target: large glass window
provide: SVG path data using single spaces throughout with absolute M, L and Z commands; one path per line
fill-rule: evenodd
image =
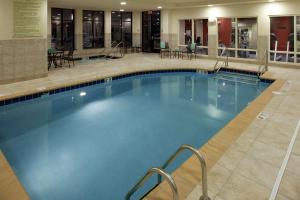
M 235 48 L 235 26 L 236 28 L 235 18 L 219 18 L 218 21 L 218 46 L 221 47 Z
M 102 11 L 90 11 L 84 10 L 83 13 L 83 48 L 100 48 L 104 47 L 104 12 Z
M 179 23 L 180 34 L 179 43 L 181 45 L 186 45 L 190 42 L 192 42 L 192 20 L 190 19 L 186 20 L 180 20 Z
M 234 18 L 218 18 L 217 22 L 218 26 L 218 46 L 219 48 L 218 55 L 221 55 L 223 48 L 227 47 L 228 49 L 229 47 L 229 52 L 227 55 L 230 57 L 236 57 L 236 53 L 234 49 L 236 48 L 236 19 Z
M 75 48 L 74 41 L 74 10 L 70 9 L 51 8 L 51 45 L 53 48 L 60 49 L 68 50 L 73 49 Z
M 116 42 L 118 43 L 122 41 L 124 42 L 125 46 L 129 47 L 132 46 L 132 13 L 130 12 L 123 12 L 113 11 L 111 17 L 111 28 L 112 38 L 112 42 Z
M 195 20 L 194 21 L 194 42 L 196 45 L 197 49 L 197 53 L 204 55 L 208 55 L 208 19 L 197 19 Z
M 280 62 L 294 62 L 294 39 L 295 35 L 294 30 L 295 32 L 294 25 L 294 17 L 292 16 L 282 16 L 280 17 L 271 17 L 270 20 L 270 26 L 271 24 L 270 31 L 270 59 L 271 61 Z
M 257 22 L 257 18 L 218 18 L 218 49 L 219 49 L 218 53 L 220 56 L 222 51 L 226 46 L 229 50 L 227 54 L 230 57 L 234 57 L 252 59 L 256 59 L 257 47 L 257 33 L 258 29 Z
M 297 63 L 300 63 L 300 16 L 297 16 L 296 19 L 296 35 L 297 33 L 296 38 L 296 49 L 295 47 L 297 55 L 296 60 Z
M 255 18 L 238 18 L 237 20 L 238 40 L 238 49 L 239 49 L 238 53 L 238 57 L 241 58 L 245 58 L 254 59 L 256 58 L 257 40 L 257 33 L 258 29 L 257 24 L 257 19 Z

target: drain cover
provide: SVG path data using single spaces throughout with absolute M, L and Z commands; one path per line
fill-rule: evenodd
M 262 120 L 264 120 L 268 118 L 268 115 L 264 113 L 259 113 L 259 115 L 255 118 Z

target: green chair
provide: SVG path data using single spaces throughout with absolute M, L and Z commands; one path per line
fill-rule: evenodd
M 161 42 L 160 43 L 160 56 L 162 59 L 163 55 L 167 55 L 166 54 L 170 57 L 171 55 L 171 53 L 167 42 L 163 41 Z

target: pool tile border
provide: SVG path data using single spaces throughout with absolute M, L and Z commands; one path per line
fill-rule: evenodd
M 75 84 L 71 84 L 63 87 L 59 87 L 52 89 L 46 89 L 40 92 L 32 93 L 31 93 L 27 95 L 21 95 L 16 97 L 10 98 L 3 97 L 3 100 L 0 100 L 0 107 L 12 104 L 42 97 L 42 96 L 47 94 L 51 95 L 59 93 L 77 89 L 94 85 L 101 84 L 105 83 L 107 78 L 100 78 L 98 79 L 89 81 L 85 81 L 81 83 Z M 215 71 L 204 70 L 196 69 L 166 69 L 164 70 L 148 70 L 137 72 L 123 73 L 125 74 L 119 75 L 114 75 L 110 77 L 112 81 L 130 77 L 141 75 L 145 75 L 162 73 L 191 72 L 195 73 L 201 71 L 201 73 L 208 74 L 213 74 L 217 72 Z M 239 73 L 251 75 L 257 75 L 257 73 L 252 71 L 246 71 L 237 69 L 223 68 L 220 71 Z M 270 83 L 274 82 L 274 79 L 260 78 L 260 82 Z
M 280 90 L 284 84 L 285 80 L 278 79 L 272 83 L 269 87 L 231 121 L 223 128 L 210 139 L 207 143 L 202 146 L 199 150 L 206 158 L 208 172 L 219 160 L 223 155 L 234 143 L 250 125 L 256 117 L 263 109 L 272 98 L 272 91 Z M 172 173 L 172 177 L 173 177 L 177 185 L 179 192 L 180 199 L 185 199 L 192 192 L 196 185 L 200 183 L 201 179 L 201 171 L 200 167 L 199 162 L 195 156 L 193 155 Z M 150 200 L 163 199 L 167 199 L 171 197 L 172 193 L 166 181 L 164 181 L 157 187 L 146 197 L 143 199 Z
M 39 92 L 35 92 L 27 95 L 19 96 L 15 95 L 14 99 L 6 96 L 2 96 L 0 102 L 0 106 L 8 105 L 10 104 L 28 100 L 38 98 L 45 94 L 51 95 L 71 90 L 92 85 L 104 83 L 107 78 L 112 78 L 112 80 L 116 80 L 133 76 L 147 74 L 163 73 L 176 72 L 197 72 L 205 74 L 213 74 L 216 72 L 208 70 L 199 68 L 188 68 L 183 69 L 175 69 L 153 70 L 145 70 L 138 72 L 132 72 L 109 76 L 95 79 L 91 79 L 79 82 L 74 83 L 69 85 L 64 87 L 59 86 L 51 88 L 47 88 L 43 89 Z M 6 194 L 15 195 L 9 193 L 18 190 L 17 196 L 23 199 L 30 199 L 27 194 L 25 190 L 20 183 L 14 172 L 5 158 L 5 157 L 0 150 L 0 161 L 5 160 L 5 165 L 3 169 L 5 171 L 11 171 L 9 178 L 13 180 L 11 184 L 13 187 L 5 191 L 5 196 Z M 165 192 L 165 188 L 162 183 L 152 192 L 145 198 L 148 199 L 148 196 L 153 196 L 153 194 L 156 190 L 160 189 L 159 195 L 162 196 L 168 197 L 168 192 Z M 211 152 L 213 156 L 214 155 L 220 153 L 218 150 L 212 150 L 214 151 L 207 150 L 203 147 L 205 155 L 210 155 Z M 275 79 L 265 76 L 262 80 L 273 82 Z M 208 159 L 208 166 L 212 165 L 214 159 Z M 176 180 L 178 179 L 182 180 L 181 175 L 177 175 L 178 173 L 176 172 Z M 198 162 L 193 156 L 188 160 L 192 160 L 192 162 Z M 217 144 L 222 146 L 222 149 L 226 149 L 227 145 L 224 145 L 219 143 Z M 237 70 L 234 72 L 244 72 L 244 70 Z M 183 171 L 181 167 L 177 170 Z M 194 177 L 198 179 L 198 174 Z M 214 139 L 218 134 L 211 138 Z M 210 145 L 208 143 L 203 146 Z M 196 167 L 200 167 L 197 164 Z

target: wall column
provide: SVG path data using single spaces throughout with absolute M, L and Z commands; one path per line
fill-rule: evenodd
M 105 11 L 104 20 L 105 21 L 104 24 L 105 28 L 104 29 L 105 36 L 104 34 L 105 39 L 104 46 L 105 44 L 105 48 L 110 48 L 111 46 L 111 11 Z
M 132 13 L 132 45 L 135 46 L 141 46 L 141 22 L 142 24 L 141 19 L 141 12 L 136 11 Z

